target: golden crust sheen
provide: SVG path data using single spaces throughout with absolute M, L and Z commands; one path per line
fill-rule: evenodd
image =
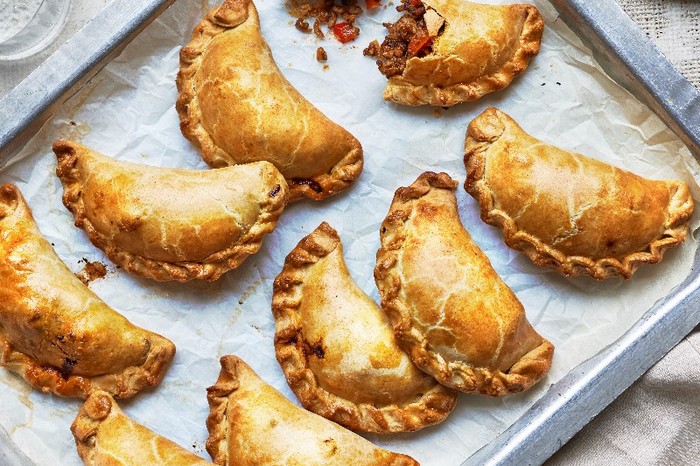
M 161 281 L 185 281 L 193 279 L 216 280 L 224 273 L 241 265 L 247 257 L 260 249 L 264 235 L 272 231 L 287 202 L 287 184 L 279 172 L 269 162 L 259 162 L 214 170 L 197 171 L 154 167 L 118 161 L 71 141 L 59 140 L 52 145 L 58 160 L 57 173 L 64 187 L 63 204 L 75 215 L 75 224 L 86 231 L 92 243 L 104 251 L 112 261 L 131 273 Z
M 175 346 L 164 337 L 135 326 L 92 293 L 60 260 L 49 243 L 41 235 L 19 190 L 11 184 L 5 184 L 0 189 L 0 364 L 24 378 L 34 388 L 59 395 L 85 398 L 94 390 L 104 390 L 117 397 L 130 397 L 142 389 L 160 383 L 175 353 Z
M 397 345 L 390 324 L 381 309 L 358 287 L 349 274 L 344 260 L 340 238 L 331 226 L 324 222 L 296 246 L 286 258 L 284 268 L 274 282 L 272 309 L 276 321 L 275 344 L 276 355 L 290 386 L 304 407 L 353 430 L 380 433 L 413 431 L 443 421 L 455 406 L 456 392 L 440 385 L 430 376 L 420 371 Z
M 200 148 L 205 162 L 214 167 L 264 160 L 274 163 L 290 184 L 290 201 L 304 197 L 319 200 L 347 189 L 361 173 L 363 163 L 362 146 L 350 133 L 329 119 L 301 95 L 281 74 L 261 33 L 257 10 L 251 0 L 225 0 L 221 6 L 212 10 L 194 30 L 191 42 L 181 50 L 177 84 L 179 95 L 177 106 L 183 134 Z
M 99 391 L 94 393 L 85 401 L 71 427 L 79 455 L 86 466 L 98 466 L 102 465 L 117 466 L 150 465 L 189 466 L 213 465 L 182 447 L 135 422 L 124 414 L 111 396 L 105 392 Z
M 209 434 L 206 448 L 216 464 L 236 466 L 254 465 L 258 466 L 271 465 L 345 466 L 350 464 L 360 466 L 414 466 L 419 464 L 408 456 L 387 451 L 378 447 L 356 434 L 324 418 L 298 407 L 258 377 L 256 373 L 240 359 L 235 356 L 223 356 L 221 360 L 222 369 L 215 385 L 207 389 L 210 411 L 207 423 Z
M 686 239 L 688 222 L 694 209 L 694 203 L 687 185 L 679 180 L 663 181 L 649 180 L 599 161 L 546 144 L 525 133 L 511 117 L 494 108 L 489 108 L 471 122 L 467 131 L 464 160 L 467 172 L 466 190 L 480 203 L 482 220 L 503 229 L 506 245 L 526 254 L 535 264 L 549 266 L 566 276 L 586 274 L 596 279 L 615 277 L 630 278 L 641 264 L 659 262 L 667 248 L 680 244 Z
M 433 52 L 425 56 L 409 58 L 402 74 L 389 79 L 384 95 L 384 99 L 405 105 L 421 105 L 450 106 L 463 102 L 473 101 L 509 85 L 513 79 L 524 71 L 533 57 L 539 52 L 544 22 L 536 7 L 524 4 L 502 5 L 489 5 L 460 0 L 423 0 L 423 5 L 434 10 L 446 20 L 444 31 L 433 40 Z
M 488 259 L 472 240 L 459 219 L 454 191 L 456 184 L 446 173 L 425 172 L 410 187 L 398 189 L 380 232 L 381 246 L 377 254 L 375 280 L 382 298 L 382 307 L 390 318 L 398 341 L 417 366 L 435 377 L 440 383 L 464 392 L 500 396 L 525 390 L 545 376 L 550 368 L 554 347 L 532 328 L 527 319 L 522 305 L 514 294 L 495 272 Z

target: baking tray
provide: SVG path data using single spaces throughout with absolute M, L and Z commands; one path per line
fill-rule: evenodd
M 662 300 L 649 309 L 637 323 L 613 344 L 573 370 L 550 388 L 530 410 L 501 435 L 465 461 L 463 465 L 539 464 L 543 462 L 700 323 L 700 277 L 694 272 Z M 136 35 L 175 0 L 114 0 L 90 22 L 0 102 L 0 168 L 14 155 L 56 109 L 116 55 Z M 562 18 L 596 54 L 596 59 L 608 73 L 654 111 L 671 130 L 685 143 L 696 159 L 700 153 L 700 96 L 697 90 L 677 72 L 613 0 L 551 0 Z M 0 428 L 0 464 L 31 464 L 22 454 L 17 452 L 4 431 Z M 694 271 L 700 259 L 699 251 L 694 258 Z

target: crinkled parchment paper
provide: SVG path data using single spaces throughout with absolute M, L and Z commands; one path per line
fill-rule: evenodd
M 161 434 L 207 458 L 205 420 L 208 413 L 205 388 L 216 381 L 220 356 L 234 353 L 245 359 L 263 378 L 296 402 L 273 355 L 273 321 L 270 309 L 272 283 L 289 250 L 324 219 L 341 233 L 350 272 L 362 288 L 379 301 L 372 274 L 379 242 L 378 230 L 396 188 L 410 184 L 423 170 L 444 171 L 464 183 L 463 144 L 467 123 L 488 106 L 496 106 L 513 116 L 532 136 L 606 161 L 651 178 L 679 178 L 691 184 L 694 197 L 700 199 L 697 164 L 680 141 L 649 110 L 607 77 L 547 2 L 535 1 L 547 19 L 542 51 L 509 88 L 480 100 L 448 109 L 404 108 L 381 100 L 385 79 L 361 50 L 373 39 L 384 38 L 383 22 L 399 18 L 392 5 L 360 17 L 361 34 L 356 42 L 344 46 L 331 38 L 322 41 L 297 31 L 281 0 L 258 0 L 263 32 L 284 75 L 313 103 L 362 141 L 366 159 L 364 172 L 352 190 L 320 203 L 300 202 L 287 208 L 273 234 L 267 237 L 260 252 L 215 283 L 159 283 L 130 276 L 118 269 L 73 224 L 73 217 L 61 204 L 62 187 L 55 175 L 55 158 L 49 147 L 55 138 L 72 138 L 118 159 L 159 166 L 207 169 L 197 152 L 180 133 L 175 109 L 178 54 L 197 22 L 216 2 L 180 0 L 144 31 L 122 53 L 58 111 L 26 148 L 0 172 L 0 182 L 15 182 L 27 198 L 41 230 L 72 270 L 81 271 L 83 258 L 108 265 L 108 276 L 90 283 L 92 290 L 135 323 L 169 337 L 177 346 L 177 355 L 161 386 L 120 404 L 131 417 Z M 547 378 L 527 393 L 500 399 L 461 395 L 456 409 L 445 422 L 417 433 L 369 438 L 388 448 L 412 455 L 423 464 L 457 465 L 504 430 L 564 374 L 618 338 L 657 300 L 667 294 L 688 275 L 697 243 L 694 237 L 667 253 L 661 264 L 644 266 L 627 282 L 615 279 L 599 283 L 585 277 L 567 279 L 531 264 L 524 256 L 505 247 L 501 233 L 479 220 L 477 204 L 460 186 L 456 192 L 464 225 L 522 301 L 535 328 L 556 345 L 553 367 Z M 0 423 L 23 452 L 38 464 L 80 465 L 69 427 L 82 401 L 39 394 L 7 370 L 0 370 Z M 315 50 L 321 44 L 328 53 L 328 70 L 315 60 Z

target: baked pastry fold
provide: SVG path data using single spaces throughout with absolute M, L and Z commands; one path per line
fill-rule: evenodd
M 216 280 L 224 273 L 241 265 L 248 256 L 259 251 L 264 236 L 273 230 L 287 202 L 287 184 L 279 172 L 269 162 L 259 162 L 213 170 L 200 171 L 154 167 L 114 160 L 73 141 L 59 140 L 52 145 L 58 160 L 57 173 L 64 187 L 63 204 L 75 215 L 75 224 L 86 231 L 93 244 L 103 250 L 113 262 L 131 273 L 161 281 L 185 281 L 193 279 Z
M 539 51 L 544 25 L 543 19 L 535 6 L 526 4 L 498 5 L 483 4 L 462 0 L 421 0 L 426 12 L 424 18 L 430 38 L 431 50 L 423 56 L 418 55 L 409 57 L 401 74 L 390 77 L 384 92 L 384 99 L 400 104 L 414 106 L 419 105 L 450 106 L 463 102 L 473 101 L 509 85 L 513 79 L 526 69 L 530 61 Z
M 380 231 L 381 247 L 378 251 L 374 277 L 382 299 L 381 305 L 389 317 L 399 344 L 411 357 L 416 365 L 437 379 L 440 383 L 464 392 L 500 396 L 525 390 L 544 377 L 550 369 L 554 346 L 538 334 L 528 322 L 522 304 L 497 274 L 484 254 L 472 240 L 459 219 L 454 189 L 457 183 L 444 173 L 425 172 L 411 186 L 398 189 Z
M 319 200 L 347 189 L 360 174 L 363 164 L 362 146 L 350 133 L 324 115 L 298 92 L 284 77 L 275 63 L 270 50 L 261 33 L 257 10 L 251 0 L 224 0 L 222 5 L 212 10 L 194 30 L 191 42 L 181 50 L 177 85 L 179 92 L 177 107 L 183 134 L 201 150 L 204 159 L 212 168 L 263 160 L 273 163 L 286 178 L 290 186 L 290 201 L 304 197 Z
M 98 390 L 85 401 L 71 427 L 79 455 L 86 466 L 132 466 L 143 465 L 196 466 L 213 465 L 177 444 L 161 436 L 126 416 L 109 394 Z
M 465 143 L 466 189 L 480 204 L 482 218 L 486 223 L 502 228 L 507 245 L 526 254 L 535 264 L 548 266 L 567 276 L 587 274 L 598 280 L 618 276 L 629 279 L 641 264 L 660 262 L 665 250 L 684 242 L 694 205 L 688 186 L 680 180 L 650 180 L 594 159 L 547 144 L 529 135 L 509 116 L 494 108 L 489 108 L 469 124 Z
M 41 234 L 22 195 L 14 185 L 5 184 L 0 189 L 0 364 L 24 378 L 34 388 L 59 395 L 85 398 L 94 390 L 104 390 L 117 397 L 127 398 L 146 387 L 158 385 L 175 353 L 175 346 L 166 338 L 136 326 L 106 304 L 79 280 L 58 257 L 49 243 Z
M 345 263 L 339 235 L 331 226 L 324 222 L 296 246 L 287 256 L 283 269 L 274 282 L 272 309 L 276 321 L 275 352 L 289 384 L 305 408 L 353 430 L 380 433 L 413 431 L 443 421 L 455 406 L 456 392 L 437 383 L 434 378 L 420 371 L 397 345 L 390 325 L 382 310 L 353 281 Z
M 207 389 L 210 411 L 207 423 L 209 435 L 206 448 L 217 465 L 316 465 L 321 466 L 344 465 L 418 465 L 416 461 L 407 456 L 382 449 L 356 434 L 324 418 L 303 409 L 292 403 L 276 390 L 259 378 L 257 374 L 237 356 L 223 356 L 221 360 L 222 369 L 215 385 Z

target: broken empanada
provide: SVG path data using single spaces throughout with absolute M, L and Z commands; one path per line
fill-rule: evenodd
M 203 171 L 161 168 L 123 162 L 107 157 L 71 141 L 59 140 L 52 145 L 58 159 L 57 173 L 64 186 L 63 203 L 75 215 L 75 224 L 86 231 L 92 243 L 104 251 L 112 261 L 131 273 L 162 281 L 172 280 L 185 281 L 193 279 L 216 280 L 224 273 L 242 264 L 246 258 L 260 249 L 264 235 L 272 231 L 287 202 L 288 189 L 285 180 L 271 163 L 261 162 Z
M 389 212 L 380 230 L 381 247 L 377 254 L 375 279 L 382 298 L 382 307 L 388 315 L 399 343 L 418 367 L 435 377 L 440 383 L 467 393 L 475 392 L 495 396 L 500 396 L 525 390 L 544 377 L 550 368 L 554 347 L 534 330 L 527 319 L 522 304 L 491 266 L 490 261 L 472 240 L 459 218 L 454 190 L 457 183 L 444 173 L 425 172 L 411 186 L 397 189 Z
M 385 99 L 403 105 L 431 105 L 444 107 L 475 100 L 509 85 L 512 80 L 526 69 L 531 59 L 539 52 L 544 23 L 536 7 L 524 4 L 504 5 L 490 5 L 461 0 L 403 0 L 399 10 L 404 14 L 395 24 L 387 24 L 388 34 L 381 46 L 375 41 L 365 50 L 365 54 L 377 57 L 378 68 L 389 80 L 383 95 Z
M 108 393 L 100 391 L 94 393 L 85 401 L 71 427 L 79 455 L 86 466 L 134 466 L 141 465 L 198 466 L 213 465 L 177 444 L 161 436 L 126 416 Z
M 287 257 L 282 271 L 275 280 L 272 307 L 276 322 L 275 352 L 290 386 L 304 407 L 353 430 L 380 433 L 412 431 L 443 421 L 455 406 L 456 392 L 437 383 L 434 378 L 420 371 L 397 345 L 390 325 L 384 313 L 357 285 L 350 276 L 343 257 L 343 249 L 337 231 L 324 222 L 293 249 Z
M 177 105 L 183 134 L 200 148 L 205 162 L 214 167 L 265 160 L 273 163 L 289 182 L 291 201 L 305 197 L 320 200 L 348 188 L 360 174 L 363 165 L 362 146 L 350 133 L 329 119 L 301 95 L 281 74 L 261 33 L 257 10 L 251 0 L 225 0 L 221 6 L 212 10 L 194 30 L 191 42 L 181 50 L 177 86 L 180 93 Z
M 209 434 L 206 448 L 216 464 L 244 466 L 285 465 L 327 466 L 418 465 L 416 461 L 408 456 L 381 449 L 358 435 L 322 417 L 300 408 L 258 377 L 254 371 L 236 356 L 223 356 L 221 360 L 222 369 L 215 385 L 207 389 L 210 411 L 207 423 Z
M 175 346 L 166 338 L 136 326 L 107 305 L 79 280 L 58 257 L 49 243 L 40 233 L 25 201 L 18 189 L 9 183 L 0 187 L 0 364 L 24 378 L 30 385 L 42 391 L 64 396 L 86 397 L 94 390 L 104 390 L 117 397 L 129 397 L 146 387 L 158 385 L 175 353 Z
M 526 254 L 535 264 L 550 266 L 565 275 L 588 274 L 597 279 L 619 276 L 629 279 L 640 264 L 660 262 L 665 250 L 684 242 L 694 203 L 687 185 L 679 180 L 665 181 L 649 180 L 599 161 L 546 144 L 525 133 L 511 117 L 494 108 L 489 108 L 471 122 L 467 133 L 464 159 L 467 172 L 466 190 L 480 203 L 482 220 L 503 229 L 506 245 Z

